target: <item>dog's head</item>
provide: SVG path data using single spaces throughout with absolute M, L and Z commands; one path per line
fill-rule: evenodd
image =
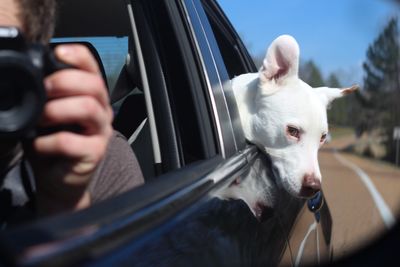
M 297 197 L 310 197 L 321 188 L 321 174 L 318 162 L 318 150 L 324 142 L 328 133 L 327 108 L 332 101 L 357 89 L 356 86 L 344 89 L 321 87 L 323 88 L 313 88 L 298 78 L 299 60 L 299 46 L 294 38 L 286 34 L 277 38 L 270 46 L 259 73 L 259 81 L 254 113 L 252 117 L 251 131 L 252 141 L 270 156 L 274 173 L 278 184 L 291 194 Z

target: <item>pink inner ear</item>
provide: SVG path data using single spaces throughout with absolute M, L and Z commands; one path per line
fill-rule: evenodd
M 291 66 L 291 62 L 287 61 L 287 59 L 282 55 L 282 51 L 278 49 L 276 52 L 276 58 L 279 68 L 274 78 L 277 79 L 287 74 Z
M 351 86 L 352 87 L 342 89 L 342 95 L 347 95 L 352 93 L 359 89 L 359 86 L 358 85 L 355 85 Z
M 296 41 L 292 36 L 284 35 L 279 37 L 273 42 L 269 48 L 264 62 L 262 71 L 264 75 L 268 80 L 277 79 L 287 75 L 297 75 L 298 70 L 299 58 L 299 49 L 298 45 Z
M 270 80 L 274 79 L 278 79 L 278 78 L 283 76 L 288 73 L 289 67 L 289 63 L 287 62 L 279 49 L 276 49 L 275 53 L 271 54 L 271 52 L 264 61 L 264 69 L 263 71 L 266 78 Z
M 275 63 L 268 62 L 267 59 L 264 59 L 262 71 L 263 76 L 269 80 L 272 80 L 275 76 L 276 74 L 280 72 L 280 70 L 279 66 Z

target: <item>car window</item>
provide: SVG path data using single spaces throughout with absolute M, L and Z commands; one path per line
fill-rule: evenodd
M 252 60 L 237 34 L 215 1 L 199 1 L 194 3 L 197 14 L 202 20 L 202 28 L 206 36 L 207 45 L 205 50 L 211 51 L 212 55 L 212 59 L 211 63 L 206 64 L 206 67 L 212 80 L 213 89 L 217 106 L 228 106 L 229 115 L 227 113 L 228 120 L 224 118 L 224 110 L 218 110 L 218 114 L 223 121 L 228 121 L 230 125 L 225 124 L 222 128 L 223 131 L 229 130 L 233 135 L 231 140 L 228 134 L 224 133 L 224 142 L 229 144 L 234 142 L 234 146 L 230 145 L 225 149 L 226 154 L 235 153 L 235 150 L 230 150 L 231 148 L 242 149 L 247 145 L 244 136 L 236 102 L 231 85 L 230 80 L 236 76 L 245 73 L 257 71 Z M 212 62 L 216 70 L 218 74 L 213 75 L 210 66 Z M 220 85 L 223 97 L 220 98 L 221 94 L 217 93 L 219 89 L 216 85 Z M 206 58 L 207 52 L 202 51 L 204 59 Z M 202 37 L 198 37 L 200 41 Z
M 87 46 L 98 61 L 108 88 L 111 102 L 114 113 L 114 119 L 113 123 L 114 129 L 123 134 L 131 146 L 135 153 L 140 165 L 145 178 L 150 179 L 156 176 L 154 168 L 154 157 L 152 151 L 152 145 L 150 135 L 150 129 L 147 120 L 147 113 L 143 90 L 139 79 L 132 79 L 127 62 L 129 56 L 128 52 L 133 53 L 129 48 L 129 36 L 88 36 L 86 37 L 78 37 L 56 38 L 52 38 L 52 44 L 56 45 L 60 43 L 79 43 Z
M 223 13 L 220 12 L 220 9 L 216 9 L 218 3 L 207 1 L 202 1 L 204 6 L 205 11 L 211 26 L 222 56 L 226 68 L 230 79 L 241 74 L 252 72 L 256 70 L 253 62 L 242 42 L 230 23 Z
M 122 68 L 125 63 L 128 50 L 128 36 L 119 37 L 111 36 L 107 36 L 105 37 L 79 37 L 57 38 L 51 39 L 52 43 L 69 42 L 87 42 L 93 45 L 99 55 L 106 74 L 107 82 L 111 95 L 116 82 Z
M 134 36 L 85 36 L 53 38 L 52 43 L 67 43 L 86 42 L 93 46 L 99 57 L 99 64 L 103 67 L 114 113 L 114 128 L 123 134 L 131 144 L 142 168 L 145 178 L 150 179 L 166 172 L 215 156 L 217 151 L 215 136 L 209 115 L 208 100 L 201 90 L 196 89 L 205 85 L 192 73 L 199 73 L 195 59 L 185 58 L 193 48 L 189 45 L 189 40 L 179 40 L 186 36 L 175 32 L 174 25 L 164 22 L 170 21 L 162 11 L 162 5 L 157 5 L 151 12 L 158 13 L 158 17 L 153 15 L 146 17 L 146 11 L 140 12 L 141 7 L 139 3 L 134 10 L 139 25 L 146 24 L 147 29 L 139 28 L 137 33 L 143 37 L 140 48 L 133 41 Z M 140 69 L 136 52 L 137 48 L 148 55 L 144 63 L 146 69 Z M 150 92 L 144 93 L 142 80 L 148 78 Z M 151 118 L 155 119 L 155 125 L 150 130 Z M 126 60 L 130 60 L 133 67 L 128 67 Z M 148 114 L 149 108 L 155 113 L 150 116 Z M 145 93 L 149 95 L 150 100 L 146 102 Z
M 152 10 L 145 10 L 145 15 L 149 15 L 144 18 L 149 25 L 149 30 L 143 30 L 143 28 L 139 28 L 139 33 L 149 35 L 150 40 L 155 40 L 152 44 L 144 42 L 142 47 L 144 54 L 150 46 L 154 45 L 154 50 L 150 56 L 154 57 L 158 60 L 157 64 L 161 73 L 154 73 L 149 71 L 149 75 L 157 76 L 162 82 L 165 89 L 161 93 L 160 86 L 155 86 L 151 87 L 154 103 L 160 103 L 154 105 L 155 112 L 159 119 L 171 120 L 175 141 L 177 145 L 176 149 L 179 156 L 179 165 L 182 167 L 194 162 L 207 159 L 216 155 L 217 148 L 214 139 L 215 134 L 211 122 L 211 118 L 209 114 L 209 101 L 203 91 L 204 83 L 197 74 L 201 73 L 198 63 L 192 54 L 193 48 L 185 33 L 186 29 L 182 27 L 181 18 L 177 16 L 171 19 L 166 15 L 165 10 L 169 8 L 168 4 L 159 4 L 154 6 Z M 173 142 L 165 139 L 169 135 L 166 131 L 172 126 L 159 127 L 160 135 L 160 140 L 164 136 L 164 142 Z M 154 68 L 156 64 L 149 63 L 150 67 Z M 172 152 L 163 150 L 161 154 Z M 165 112 L 161 112 L 161 108 L 165 108 Z M 137 17 L 139 21 L 140 14 Z

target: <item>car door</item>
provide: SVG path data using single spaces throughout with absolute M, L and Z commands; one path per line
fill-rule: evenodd
M 247 266 L 291 264 L 294 260 L 289 244 L 295 248 L 293 225 L 301 225 L 297 216 L 302 207 L 305 214 L 304 201 L 287 198 L 278 209 L 267 214 L 260 223 L 242 200 L 224 200 L 217 197 L 219 192 L 228 186 L 238 177 L 245 177 L 250 172 L 267 168 L 267 160 L 255 146 L 247 143 L 243 134 L 229 79 L 244 72 L 255 71 L 254 65 L 240 40 L 214 1 L 183 0 L 169 1 L 142 0 L 138 1 L 67 0 L 60 3 L 60 22 L 56 37 L 82 38 L 90 36 L 89 41 L 106 36 L 121 38 L 126 41 L 121 69 L 114 79 L 109 79 L 109 89 L 115 116 L 114 126 L 126 136 L 138 158 L 146 179 L 146 185 L 81 211 L 42 220 L 3 232 L 0 237 L 1 257 L 4 265 L 38 266 L 43 264 L 62 266 L 90 265 L 113 266 L 123 265 L 136 266 Z M 85 11 L 94 6 L 98 7 L 88 16 Z M 105 21 L 109 22 L 103 29 L 95 26 Z

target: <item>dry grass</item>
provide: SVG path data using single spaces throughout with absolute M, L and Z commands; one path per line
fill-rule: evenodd
M 329 131 L 333 139 L 339 138 L 341 137 L 354 135 L 354 129 L 349 127 L 342 127 L 334 126 L 330 126 L 330 127 Z
M 331 126 L 330 131 L 333 141 L 332 145 L 338 149 L 353 154 L 367 158 L 378 160 L 382 160 L 386 155 L 387 151 L 385 145 L 386 137 L 383 130 L 377 129 L 369 133 L 363 133 L 360 137 L 356 138 L 355 136 L 354 129 L 347 127 L 339 127 Z

